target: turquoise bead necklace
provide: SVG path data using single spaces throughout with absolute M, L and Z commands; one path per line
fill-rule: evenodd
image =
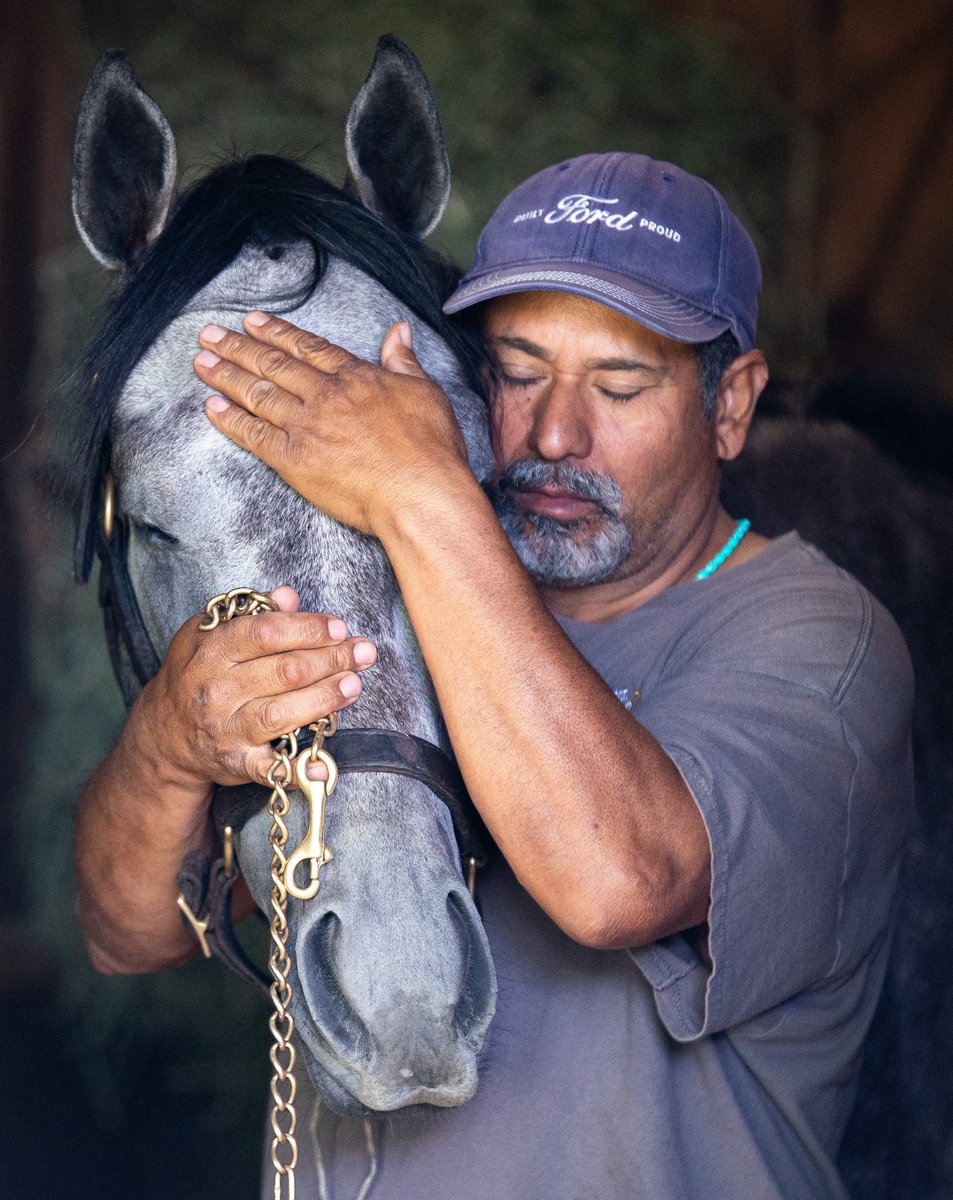
M 718 553 L 696 575 L 695 580 L 703 580 L 712 576 L 734 553 L 748 532 L 751 526 L 751 521 L 746 518 L 739 521 L 735 530 L 731 537 Z

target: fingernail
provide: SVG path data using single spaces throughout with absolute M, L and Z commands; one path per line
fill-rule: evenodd
M 358 675 L 348 674 L 340 682 L 339 687 L 340 693 L 346 698 L 352 698 L 356 696 L 360 693 L 362 685 Z
M 201 331 L 200 336 L 202 341 L 216 343 L 222 340 L 225 336 L 227 331 L 223 328 L 213 324 L 205 326 Z
M 306 767 L 306 773 L 308 778 L 316 781 L 326 781 L 329 777 L 327 768 L 321 761 L 309 761 Z
M 342 640 L 346 638 L 349 632 L 347 624 L 341 618 L 333 618 L 328 621 L 327 629 L 329 636 L 337 640 Z
M 229 401 L 225 398 L 217 394 L 212 394 L 206 401 L 206 410 L 213 412 L 224 412 L 229 406 Z
M 221 358 L 212 352 L 204 349 L 196 354 L 194 361 L 196 365 L 207 367 L 212 367 L 221 362 Z
M 375 645 L 368 641 L 360 641 L 355 644 L 354 649 L 354 659 L 357 664 L 362 665 L 370 665 L 376 660 L 377 654 Z
M 246 326 L 258 327 L 262 326 L 268 322 L 269 318 L 265 313 L 258 311 L 254 311 L 247 314 L 244 322 Z
M 411 325 L 407 322 L 402 322 L 398 324 L 398 336 L 404 346 L 410 349 L 413 349 L 413 335 Z

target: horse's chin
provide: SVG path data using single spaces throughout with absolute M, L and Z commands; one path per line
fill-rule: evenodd
M 340 1116 L 380 1119 L 403 1110 L 420 1110 L 456 1107 L 470 1099 L 476 1092 L 478 1080 L 478 1056 L 469 1051 L 461 1052 L 457 1069 L 452 1077 L 430 1085 L 411 1079 L 393 1078 L 390 1072 L 375 1073 L 362 1066 L 355 1071 L 336 1060 L 322 1062 L 326 1055 L 315 1055 L 304 1046 L 304 1057 L 312 1084 L 326 1106 Z

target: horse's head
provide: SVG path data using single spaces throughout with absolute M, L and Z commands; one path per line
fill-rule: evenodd
M 116 477 L 131 580 L 145 626 L 161 656 L 176 628 L 211 597 L 232 587 L 294 585 L 307 609 L 338 613 L 379 644 L 379 660 L 359 704 L 345 714 L 341 725 L 399 729 L 447 745 L 437 706 L 393 579 L 377 543 L 333 522 L 292 492 L 273 472 L 215 432 L 203 414 L 204 387 L 190 369 L 200 327 L 209 322 L 238 327 L 245 311 L 264 307 L 373 360 L 389 325 L 410 319 L 420 360 L 451 397 L 478 475 L 491 466 L 475 344 L 440 312 L 454 275 L 419 241 L 440 219 L 450 186 L 446 155 L 430 89 L 412 54 L 395 39 L 382 39 L 371 74 L 353 105 L 347 126 L 348 183 L 342 191 L 289 160 L 259 157 L 221 168 L 175 199 L 175 145 L 168 123 L 117 52 L 103 59 L 84 98 L 77 139 L 73 204 L 80 233 L 97 260 L 121 275 L 110 315 L 90 354 L 91 393 L 82 458 L 89 481 L 101 476 L 107 458 Z M 382 1112 L 413 1104 L 456 1105 L 471 1096 L 476 1084 L 476 1060 L 495 1006 L 495 980 L 485 935 L 465 885 L 448 812 L 424 784 L 392 775 L 343 775 L 328 811 L 328 839 L 335 856 L 315 900 L 290 902 L 295 1018 L 317 1088 L 339 1109 Z M 240 834 L 239 861 L 257 901 L 267 912 L 271 888 L 268 814 L 260 812 Z M 303 805 L 297 804 L 290 819 L 292 844 L 304 834 Z M 97 490 L 88 487 L 84 524 L 96 523 Z M 90 536 L 80 538 L 81 569 L 88 569 Z M 117 666 L 129 687 L 133 670 L 122 653 Z

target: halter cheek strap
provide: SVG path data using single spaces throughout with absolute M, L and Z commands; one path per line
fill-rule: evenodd
M 158 672 L 161 663 L 145 625 L 129 575 L 127 565 L 128 526 L 126 519 L 116 516 L 110 536 L 101 531 L 96 548 L 102 564 L 99 582 L 99 601 L 103 614 L 107 643 L 115 675 L 121 687 L 126 704 L 129 708 L 142 689 Z
M 144 622 L 128 571 L 128 521 L 118 507 L 114 480 L 108 468 L 108 445 L 104 448 L 101 468 L 95 477 L 88 481 L 81 499 L 74 553 L 74 576 L 79 583 L 87 583 L 95 555 L 101 564 L 98 598 L 103 615 L 107 645 L 113 670 L 127 707 L 131 707 L 141 690 L 157 673 L 161 664 Z
M 231 970 L 267 996 L 270 994 L 271 976 L 255 965 L 242 947 L 235 930 L 232 912 L 232 893 L 240 874 L 229 865 L 225 856 L 213 860 L 198 850 L 187 855 L 183 861 L 178 877 L 180 891 L 179 906 L 185 922 L 195 933 L 205 957 L 217 957 Z

